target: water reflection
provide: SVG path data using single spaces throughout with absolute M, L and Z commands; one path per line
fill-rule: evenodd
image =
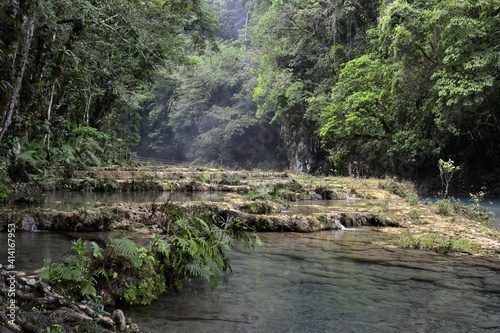
M 253 252 L 237 249 L 230 254 L 233 270 L 219 287 L 213 291 L 202 284 L 198 286 L 199 295 L 193 298 L 187 290 L 179 296 L 173 292 L 165 295 L 151 306 L 128 308 L 127 315 L 147 329 L 159 332 L 409 332 L 491 332 L 500 330 L 500 301 L 499 262 L 484 259 L 443 257 L 416 252 L 385 249 L 373 244 L 373 240 L 384 236 L 370 228 L 364 228 L 354 231 L 335 231 L 310 234 L 272 233 L 261 235 L 266 245 Z
M 51 232 L 16 232 L 14 237 L 15 243 L 15 266 L 16 270 L 27 272 L 29 274 L 43 267 L 45 258 L 50 258 L 52 262 L 61 262 L 63 257 L 67 255 L 70 251 L 72 246 L 70 237 L 63 233 Z M 0 252 L 0 264 L 7 266 L 7 243 L 8 233 L 0 233 L 0 243 L 2 249 Z
M 159 332 L 374 332 L 498 332 L 500 328 L 500 260 L 468 257 L 449 257 L 382 247 L 375 243 L 388 236 L 371 227 L 345 231 L 329 231 L 306 234 L 292 233 L 265 233 L 259 235 L 266 244 L 251 251 L 239 247 L 229 253 L 233 269 L 217 289 L 212 290 L 204 283 L 195 281 L 193 285 L 199 290 L 199 296 L 192 296 L 188 289 L 179 295 L 174 292 L 167 293 L 150 306 L 134 306 L 125 309 L 126 314 L 145 329 Z M 59 233 L 16 233 L 16 269 L 32 271 L 41 267 L 46 256 L 58 261 L 70 251 L 71 244 L 69 236 Z M 6 244 L 7 233 L 0 233 L 0 244 Z M 5 263 L 5 251 L 0 251 L 0 262 Z

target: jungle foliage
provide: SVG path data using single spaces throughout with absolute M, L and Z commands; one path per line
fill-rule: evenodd
M 331 96 L 331 100 L 322 113 L 323 121 L 320 132 L 324 147 L 330 150 L 335 161 L 341 163 L 359 161 L 365 170 L 394 173 L 409 177 L 417 177 L 419 171 L 425 173 L 434 162 L 442 156 L 454 159 L 464 166 L 465 172 L 472 176 L 482 171 L 498 168 L 498 159 L 486 157 L 498 154 L 499 142 L 493 133 L 499 129 L 498 115 L 499 59 L 499 1 L 387 1 L 382 4 L 377 24 L 367 33 L 371 38 L 370 52 L 346 63 Z
M 171 287 L 180 292 L 194 277 L 206 280 L 212 288 L 216 288 L 220 282 L 224 272 L 231 268 L 230 261 L 225 252 L 231 250 L 236 240 L 246 247 L 252 247 L 255 243 L 260 244 L 259 237 L 245 232 L 250 231 L 244 224 L 231 220 L 224 220 L 210 211 L 202 210 L 194 212 L 180 209 L 167 203 L 155 208 L 165 213 L 167 219 L 160 224 L 165 233 L 155 237 L 147 247 L 139 247 L 130 238 L 110 239 L 101 245 L 93 241 L 89 242 L 79 239 L 73 242 L 73 250 L 77 253 L 67 256 L 61 264 L 52 264 L 47 260 L 45 268 L 40 274 L 40 278 L 47 281 L 61 293 L 98 307 L 102 304 L 112 304 L 119 302 L 130 304 L 148 304 Z M 192 292 L 197 293 L 193 287 Z
M 13 1 L 8 0 L 0 3 L 0 165 L 1 172 L 7 174 L 2 183 L 8 184 L 9 179 L 17 181 L 18 174 L 36 174 L 40 169 L 54 165 L 70 165 L 73 169 L 79 166 L 124 163 L 130 158 L 130 147 L 139 143 L 140 108 L 157 69 L 171 70 L 174 64 L 191 64 L 197 51 L 205 49 L 205 44 L 213 42 L 213 31 L 216 21 L 202 0 L 164 2 L 160 1 L 98 1 L 80 0 L 74 1 L 42 0 Z
M 452 159 L 461 169 L 461 176 L 479 184 L 484 174 L 497 175 L 500 165 L 499 81 L 500 63 L 499 0 L 463 1 L 441 0 L 264 0 L 114 1 L 6 0 L 0 6 L 0 148 L 0 174 L 8 181 L 21 169 L 24 179 L 50 165 L 77 167 L 123 163 L 130 158 L 132 152 L 166 159 L 187 160 L 236 167 L 286 167 L 300 172 L 380 176 L 388 175 L 417 180 L 438 175 L 435 161 Z

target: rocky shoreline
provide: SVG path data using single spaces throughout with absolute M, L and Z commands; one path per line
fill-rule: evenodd
M 51 290 L 50 286 L 40 281 L 35 277 L 26 277 L 20 272 L 11 272 L 0 268 L 0 292 L 6 307 L 5 312 L 0 312 L 0 333 L 28 332 L 38 333 L 51 332 L 131 332 L 140 333 L 144 332 L 135 324 L 127 320 L 121 310 L 117 309 L 111 314 L 100 313 L 89 306 L 74 301 Z
M 0 231 L 7 231 L 9 226 L 15 226 L 16 231 L 63 231 L 75 237 L 91 238 L 92 232 L 132 233 L 148 239 L 165 231 L 161 221 L 169 220 L 169 211 L 207 214 L 227 223 L 241 223 L 250 230 L 258 232 L 312 232 L 365 226 L 376 227 L 402 241 L 394 241 L 380 246 L 400 246 L 426 249 L 424 240 L 432 239 L 442 241 L 450 247 L 457 243 L 464 244 L 453 254 L 462 255 L 487 256 L 500 259 L 500 233 L 472 219 L 452 212 L 446 215 L 438 214 L 438 208 L 429 202 L 420 202 L 411 184 L 397 182 L 391 179 L 367 179 L 336 177 L 314 177 L 287 173 L 235 172 L 216 169 L 170 168 L 145 167 L 141 168 L 93 168 L 83 171 L 74 171 L 70 176 L 36 184 L 26 184 L 21 187 L 31 196 L 38 190 L 120 191 L 201 192 L 222 194 L 222 201 L 206 201 L 202 200 L 184 201 L 168 200 L 164 202 L 123 202 L 91 207 L 82 206 L 75 210 L 62 210 L 46 207 L 39 203 L 28 205 L 7 205 L 0 209 Z M 11 298 L 1 298 L 7 312 L 0 314 L 0 332 L 45 332 L 41 327 L 61 328 L 65 332 L 89 332 L 95 329 L 100 332 L 141 332 L 140 328 L 126 321 L 121 310 L 105 315 L 53 292 L 48 285 L 36 280 L 0 270 L 0 290 L 3 295 L 9 295 L 10 281 L 15 281 L 16 288 Z M 9 319 L 9 299 L 17 299 L 14 311 L 16 315 L 15 323 Z M 26 195 L 18 194 L 16 201 L 26 203 Z M 418 239 L 418 243 L 407 243 L 408 239 Z

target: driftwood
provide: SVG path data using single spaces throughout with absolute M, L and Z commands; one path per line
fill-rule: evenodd
M 53 292 L 47 284 L 32 278 L 26 278 L 13 273 L 0 269 L 0 333 L 15 332 L 26 332 L 41 333 L 46 332 L 46 328 L 60 327 L 65 332 L 74 332 L 77 326 L 80 333 L 88 330 L 103 332 L 144 332 L 134 324 L 128 324 L 122 311 L 116 309 L 111 316 L 103 315 L 90 307 Z

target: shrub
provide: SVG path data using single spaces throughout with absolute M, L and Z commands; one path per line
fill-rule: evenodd
M 421 216 L 421 212 L 418 210 L 414 210 L 410 211 L 410 216 L 414 219 L 419 219 Z
M 113 239 L 106 243 L 104 249 L 94 242 L 88 243 L 80 239 L 73 242 L 76 255 L 67 256 L 62 264 L 54 265 L 47 263 L 39 278 L 49 281 L 59 292 L 79 300 L 84 300 L 95 306 L 103 302 L 107 304 L 114 303 L 115 300 L 121 300 L 129 304 L 148 304 L 166 290 L 165 277 L 159 274 L 160 268 L 154 257 L 145 248 L 138 248 L 133 241 L 127 238 Z M 102 300 L 99 295 L 105 295 Z
M 435 204 L 438 210 L 438 214 L 445 216 L 446 216 L 450 215 L 453 211 L 454 209 L 451 201 L 447 199 L 441 199 L 437 201 L 436 202 Z
M 483 208 L 477 203 L 470 205 L 466 205 L 458 199 L 439 199 L 435 204 L 437 208 L 440 215 L 446 216 L 450 215 L 454 213 L 479 222 L 486 224 L 488 223 L 492 216 L 492 214 Z
M 231 249 L 234 243 L 233 236 L 246 247 L 254 245 L 245 232 L 250 230 L 245 225 L 236 221 L 217 220 L 211 212 L 203 210 L 199 212 L 179 209 L 172 209 L 173 205 L 160 207 L 170 214 L 171 219 L 162 225 L 166 233 L 164 237 L 157 236 L 151 243 L 149 249 L 139 247 L 131 240 L 127 238 L 109 240 L 102 248 L 95 242 L 88 243 L 80 239 L 72 243 L 77 255 L 67 256 L 61 264 L 51 265 L 49 259 L 39 277 L 49 282 L 61 293 L 96 306 L 103 303 L 111 304 L 118 300 L 131 304 L 148 304 L 169 288 L 182 289 L 182 282 L 197 276 L 206 279 L 212 288 L 216 287 L 222 278 L 223 272 L 230 268 L 230 262 L 223 252 Z M 197 216 L 206 216 L 208 222 Z

